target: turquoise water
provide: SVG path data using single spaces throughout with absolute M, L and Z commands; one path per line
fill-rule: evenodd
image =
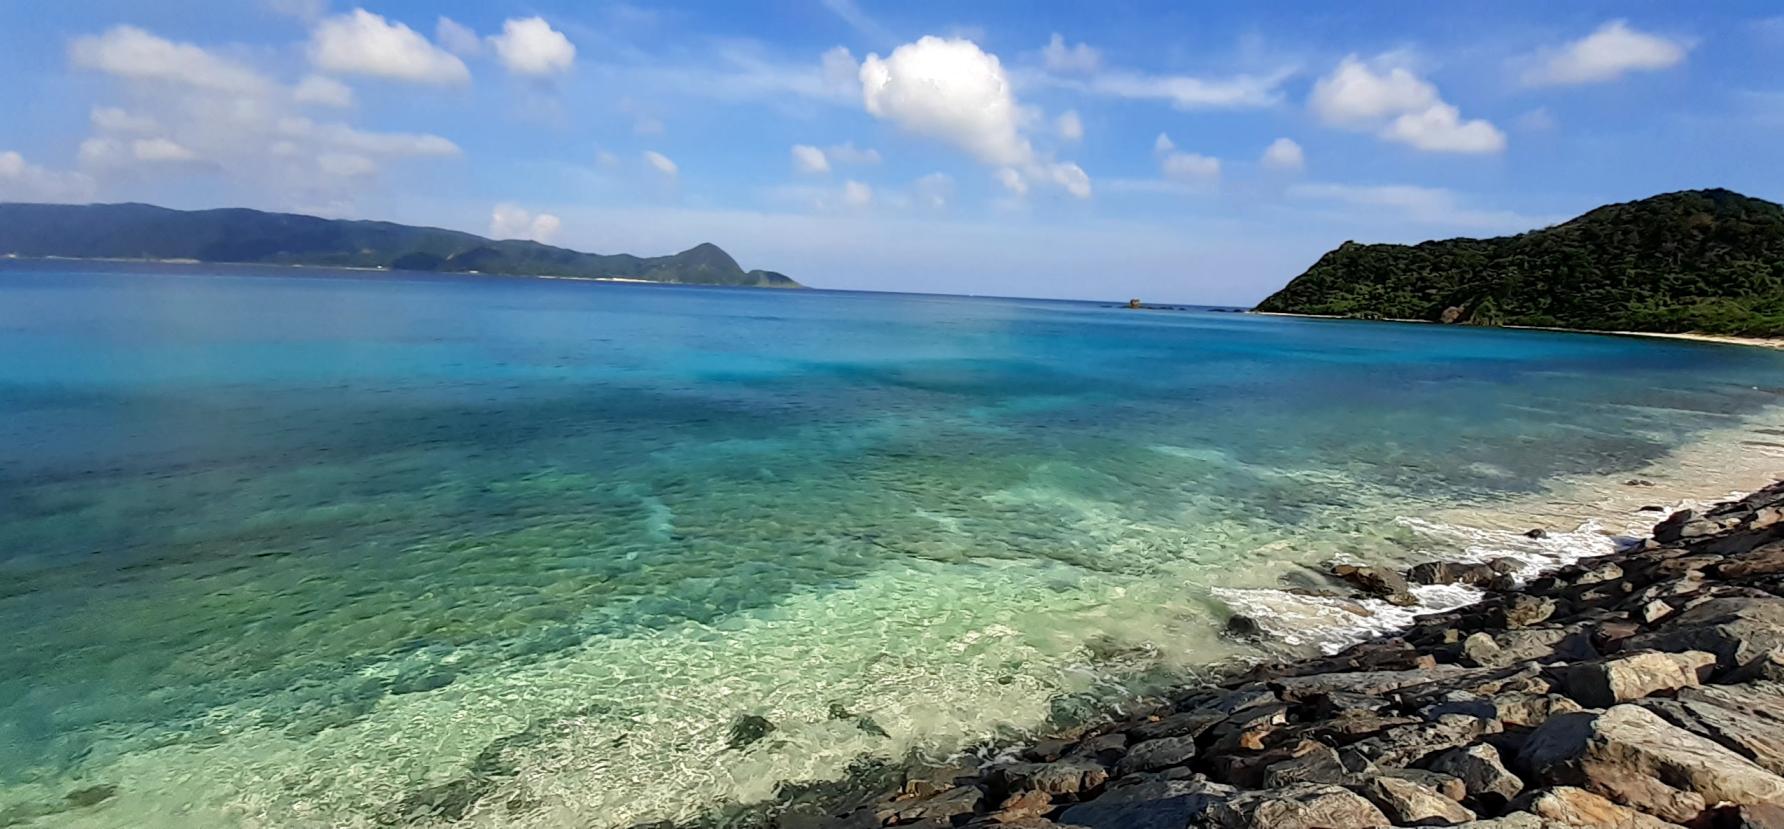
M 1720 430 L 1747 430 L 1751 454 L 1771 451 L 1753 424 L 1772 416 L 1784 378 L 1784 356 L 1767 350 L 1633 338 L 1117 309 L 1090 303 L 251 269 L 0 263 L 0 689 L 0 825 L 83 826 L 625 825 L 772 795 L 777 781 L 833 778 L 853 759 L 933 752 L 1041 726 L 1075 701 L 1144 686 L 1246 651 L 1216 635 L 1235 590 L 1275 587 L 1329 558 L 1400 559 L 1452 544 L 1418 519 L 1539 500 L 1582 478 L 1628 475 Z M 767 739 L 731 748 L 731 724 L 750 713 L 776 723 Z

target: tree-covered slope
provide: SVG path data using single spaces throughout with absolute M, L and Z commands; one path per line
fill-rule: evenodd
M 242 209 L 182 211 L 142 204 L 70 205 L 0 203 L 0 254 L 94 258 L 186 259 L 208 262 L 287 264 L 498 274 L 628 278 L 692 284 L 798 287 L 789 277 L 770 271 L 745 271 L 723 250 L 709 242 L 670 256 L 648 257 L 590 254 L 523 240 L 492 240 L 463 232 L 374 221 L 351 221 Z
M 1671 193 L 1597 209 L 1562 224 L 1509 237 L 1434 241 L 1413 245 L 1344 243 L 1256 307 L 1261 311 L 1488 324 L 1554 326 L 1585 329 L 1712 333 L 1757 336 L 1784 336 L 1784 206 L 1721 189 Z

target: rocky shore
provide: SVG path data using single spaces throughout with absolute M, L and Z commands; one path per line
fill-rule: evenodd
M 1784 829 L 1784 482 L 1701 512 L 1680 511 L 1655 526 L 1652 537 L 1613 555 L 1588 559 L 1521 584 L 1493 563 L 1434 562 L 1402 574 L 1377 568 L 1340 566 L 1333 572 L 1363 592 L 1391 600 L 1407 596 L 1408 583 L 1465 583 L 1487 591 L 1479 604 L 1421 617 L 1400 636 L 1359 644 L 1327 659 L 1257 666 L 1219 683 L 1151 700 L 1123 719 L 1098 722 L 987 760 L 905 769 L 893 788 L 824 807 L 785 810 L 769 819 L 778 827 L 973 827 L 1123 829 L 1299 829 L 1407 826 L 1646 829 L 1670 826 Z M 1229 630 L 1235 636 L 1255 635 L 1256 627 L 1240 617 Z

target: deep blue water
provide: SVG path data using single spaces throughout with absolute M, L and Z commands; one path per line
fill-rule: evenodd
M 1060 697 L 1221 656 L 1215 587 L 1268 585 L 1302 561 L 1395 554 L 1408 543 L 1393 517 L 1516 500 L 1578 476 L 1620 474 L 1770 410 L 1784 385 L 1784 355 L 1760 349 L 1622 337 L 1113 308 L 1097 303 L 210 267 L 0 262 L 0 627 L 0 816 L 39 825 L 346 825 L 403 822 L 441 785 L 468 795 L 448 816 L 491 825 L 610 825 L 770 792 L 775 779 L 831 775 L 853 756 L 930 749 L 1038 723 Z M 725 748 L 728 723 L 758 711 L 778 722 L 777 737 L 743 753 Z M 832 702 L 874 717 L 887 738 L 829 720 Z M 97 807 L 69 808 L 63 795 L 89 785 L 118 787 Z

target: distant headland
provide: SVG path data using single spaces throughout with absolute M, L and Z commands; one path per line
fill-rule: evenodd
M 764 270 L 745 271 L 727 252 L 709 242 L 672 255 L 651 257 L 586 253 L 526 240 L 493 240 L 465 232 L 376 221 L 346 220 L 236 208 L 184 211 L 137 203 L 84 205 L 0 203 L 0 256 L 115 259 L 291 265 L 635 281 L 711 285 L 793 288 L 804 287 L 782 273 Z

